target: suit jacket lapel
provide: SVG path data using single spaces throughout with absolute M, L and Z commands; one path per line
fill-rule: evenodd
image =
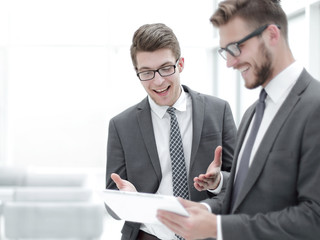
M 137 110 L 137 117 L 139 125 L 140 130 L 147 150 L 155 172 L 159 180 L 160 181 L 162 177 L 160 163 L 158 155 L 153 128 L 151 114 L 151 109 L 148 101 L 148 97 L 147 97 L 138 105 Z
M 305 89 L 311 80 L 309 76 L 304 69 L 297 82 L 289 94 L 287 98 L 275 116 L 262 140 L 254 158 L 246 179 L 244 183 L 243 188 L 239 194 L 238 198 L 234 206 L 233 210 L 235 210 L 244 199 L 257 180 L 264 167 L 268 156 L 271 150 L 279 132 L 289 115 L 292 110 L 298 102 L 301 94 Z M 246 124 L 249 125 L 249 123 Z
M 256 102 L 247 110 L 243 117 L 240 125 L 238 129 L 237 138 L 237 142 L 235 147 L 233 161 L 229 179 L 228 182 L 228 186 L 226 191 L 225 202 L 222 212 L 223 213 L 225 214 L 230 212 L 230 207 L 232 196 L 233 187 L 238 159 L 238 156 L 245 137 L 251 121 L 255 111 L 255 105 L 258 103 Z
M 137 116 L 140 130 L 142 134 L 145 144 L 156 174 L 160 181 L 162 177 L 159 157 L 158 156 L 156 144 L 154 134 L 151 116 L 151 109 L 147 97 L 138 105 L 137 112 Z M 189 93 L 192 99 L 193 123 L 193 135 L 190 164 L 190 169 L 195 161 L 195 155 L 198 149 L 200 141 L 204 118 L 204 104 L 202 98 L 195 92 L 186 86 L 182 85 L 185 92 Z
M 190 94 L 192 101 L 192 114 L 193 132 L 193 136 L 191 153 L 190 162 L 190 167 L 191 169 L 196 159 L 195 158 L 196 153 L 197 153 L 201 137 L 204 119 L 204 104 L 202 99 L 198 94 L 187 87 L 183 85 L 183 87 L 184 91 Z

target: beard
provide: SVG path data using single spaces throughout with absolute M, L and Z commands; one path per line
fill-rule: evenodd
M 256 63 L 254 66 L 255 72 L 255 79 L 254 83 L 250 86 L 250 89 L 253 89 L 258 87 L 262 85 L 268 81 L 271 75 L 273 70 L 272 67 L 272 56 L 271 52 L 267 49 L 264 43 L 261 43 L 259 47 L 261 51 L 262 61 L 261 59 L 261 64 L 259 67 Z

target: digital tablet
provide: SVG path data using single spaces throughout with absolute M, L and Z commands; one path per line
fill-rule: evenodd
M 103 190 L 101 195 L 106 206 L 111 216 L 118 219 L 135 222 L 145 223 L 160 224 L 160 222 L 156 217 L 158 208 L 159 209 L 170 211 L 187 217 L 189 214 L 176 197 L 172 196 L 163 195 L 146 193 L 132 192 L 121 191 L 117 190 Z M 111 209 L 113 213 L 110 213 Z

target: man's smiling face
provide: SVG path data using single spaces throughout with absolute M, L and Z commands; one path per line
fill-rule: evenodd
M 227 67 L 231 67 L 240 71 L 241 75 L 245 82 L 245 87 L 249 89 L 255 88 L 259 86 L 266 86 L 269 81 L 270 81 L 274 74 L 274 69 L 272 65 L 273 59 L 274 57 L 267 44 L 263 37 L 264 34 L 267 34 L 268 28 L 260 35 L 249 39 L 239 46 L 241 50 L 241 54 L 235 57 L 228 53 L 227 56 Z M 235 18 L 219 28 L 220 40 L 220 45 L 225 48 L 228 44 L 239 41 L 255 29 L 249 29 L 248 25 L 245 21 L 240 18 Z
M 157 104 L 161 106 L 172 106 L 176 102 L 179 97 L 181 93 L 180 76 L 180 72 L 182 72 L 184 65 L 184 59 L 180 58 L 176 67 L 175 73 L 169 76 L 165 77 L 161 77 L 158 72 L 155 73 L 155 77 L 153 79 L 146 81 L 141 81 L 144 88 L 148 94 L 153 100 Z M 154 70 L 171 65 L 175 65 L 177 60 L 170 49 L 164 48 L 166 49 L 160 49 L 153 52 L 138 52 L 136 57 L 137 61 L 137 72 L 140 72 L 150 70 Z

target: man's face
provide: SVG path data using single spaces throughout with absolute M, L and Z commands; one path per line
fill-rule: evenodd
M 141 81 L 141 83 L 148 94 L 152 98 L 154 102 L 161 106 L 172 106 L 176 102 L 179 97 L 181 93 L 180 76 L 180 72 L 182 72 L 184 65 L 184 59 L 180 58 L 176 67 L 175 73 L 169 76 L 165 77 L 160 76 L 158 72 L 155 73 L 155 77 L 153 79 L 146 81 Z M 176 64 L 176 60 L 171 50 L 169 49 L 160 49 L 153 52 L 138 52 L 136 56 L 137 62 L 137 73 L 150 70 L 157 70 L 157 69 Z
M 256 36 L 239 45 L 241 52 L 240 56 L 234 57 L 227 53 L 227 67 L 232 67 L 235 69 L 239 70 L 245 82 L 245 86 L 250 89 L 255 88 L 259 86 L 266 86 L 271 79 L 272 74 L 273 70 L 272 63 L 273 57 L 271 52 L 265 42 L 262 36 Z M 246 36 L 254 30 L 249 30 L 246 23 L 242 19 L 238 18 L 234 18 L 226 24 L 220 27 L 219 31 L 220 35 L 220 43 L 221 47 L 225 47 L 229 44 L 238 41 Z

